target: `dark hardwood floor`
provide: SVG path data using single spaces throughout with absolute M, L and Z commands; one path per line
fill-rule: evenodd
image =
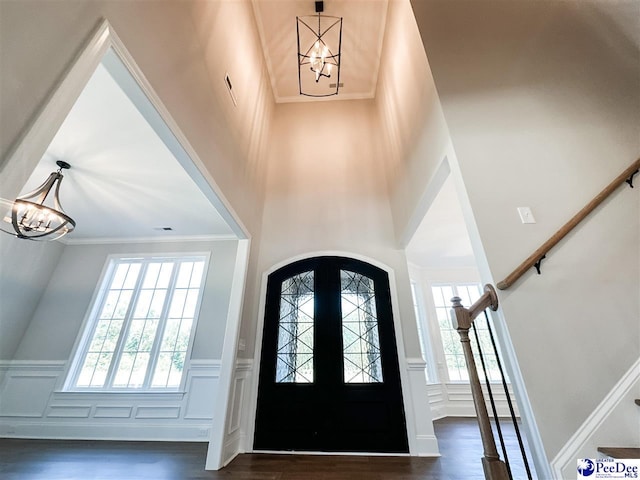
M 247 454 L 237 456 L 226 468 L 216 472 L 204 470 L 206 443 L 142 442 L 70 441 L 11 439 L 0 439 L 0 480 L 189 480 L 193 479 L 312 480 L 484 480 L 480 459 L 482 453 L 477 424 L 474 418 L 446 418 L 435 421 L 435 426 L 442 456 L 438 458 L 396 457 Z M 505 435 L 512 457 L 518 456 L 513 428 L 506 428 Z M 511 460 L 515 480 L 527 478 L 520 462 Z

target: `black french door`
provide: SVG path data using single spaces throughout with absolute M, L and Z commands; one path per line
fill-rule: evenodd
M 271 274 L 268 279 L 254 443 L 255 450 L 343 451 L 348 452 L 409 452 L 387 272 L 369 264 L 344 257 L 316 257 L 291 264 Z

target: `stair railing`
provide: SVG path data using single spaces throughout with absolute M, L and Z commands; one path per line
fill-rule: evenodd
M 464 308 L 459 297 L 452 298 L 451 319 L 454 327 L 459 333 L 468 372 L 471 390 L 483 446 L 482 464 L 486 480 L 514 480 L 493 395 L 492 388 L 474 321 L 482 313 L 486 318 L 492 347 L 500 373 L 523 462 L 527 477 L 531 480 L 532 476 L 507 383 L 489 317 L 485 311 L 489 308 L 494 311 L 498 309 L 498 297 L 492 285 L 485 285 L 483 294 L 470 308 Z M 626 182 L 633 189 L 633 177 L 640 172 L 640 158 L 626 169 L 511 273 L 502 281 L 497 284 L 497 288 L 503 290 L 511 286 L 533 266 L 540 275 L 542 260 L 546 258 L 546 254 L 620 186 Z M 504 460 L 500 456 L 497 449 L 492 425 L 480 380 L 469 333 L 473 329 L 486 387 Z
M 497 288 L 501 290 L 507 289 L 521 277 L 527 271 L 532 267 L 536 268 L 538 274 L 541 273 L 541 261 L 546 258 L 546 254 L 586 217 L 622 184 L 626 183 L 633 189 L 633 177 L 640 172 L 640 158 L 634 162 L 626 169 L 563 226 L 525 260 L 510 274 L 503 280 L 497 283 Z
M 472 305 L 468 309 L 463 306 L 459 297 L 454 297 L 452 301 L 451 318 L 453 326 L 459 333 L 469 376 L 471 390 L 484 450 L 482 460 L 483 469 L 486 480 L 513 480 L 512 470 L 510 466 L 501 426 L 485 361 L 485 356 L 482 350 L 475 324 L 475 320 L 480 314 L 484 314 L 486 319 L 492 347 L 497 363 L 510 412 L 511 418 L 518 441 L 523 462 L 528 479 L 532 479 L 531 473 L 513 404 L 508 390 L 508 386 L 489 317 L 486 312 L 487 307 L 494 311 L 498 309 L 498 299 L 495 289 L 490 285 L 485 285 L 483 295 Z M 469 334 L 469 330 L 473 330 L 489 399 L 504 460 L 500 456 L 497 449 L 491 421 L 481 384 Z

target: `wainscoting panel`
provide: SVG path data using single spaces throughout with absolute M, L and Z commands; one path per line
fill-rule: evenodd
M 2 362 L 1 369 L 6 373 L 0 392 L 0 437 L 85 439 L 133 440 L 207 441 L 211 427 L 220 366 L 220 362 L 216 360 L 193 360 L 187 367 L 185 389 L 179 392 L 131 392 L 127 393 L 101 392 L 67 392 L 59 390 L 64 381 L 65 362 Z
M 91 412 L 92 406 L 90 405 L 81 406 L 79 405 L 56 405 L 48 407 L 47 415 L 46 413 L 47 418 L 89 418 Z
M 56 384 L 57 376 L 54 374 L 36 374 L 30 373 L 22 374 L 9 371 L 5 383 L 5 392 L 11 392 L 11 394 L 7 394 L 3 392 L 2 399 L 0 406 L 3 414 L 15 417 L 28 417 L 39 418 L 44 415 L 49 397 Z
M 428 384 L 427 387 L 429 404 L 431 408 L 434 419 L 450 416 L 467 417 L 475 417 L 476 414 L 470 387 L 468 383 L 449 383 L 439 384 Z M 497 411 L 499 416 L 504 417 L 510 416 L 507 400 L 502 384 L 491 384 Z M 517 407 L 510 385 L 509 389 L 516 415 L 518 415 Z M 485 386 L 483 384 L 483 392 L 487 401 L 489 397 Z
M 93 418 L 115 418 L 119 419 L 126 418 L 131 418 L 133 407 L 131 406 L 118 406 L 100 405 L 96 405 L 94 413 Z
M 159 405 L 155 406 L 138 406 L 135 416 L 136 419 L 178 419 L 180 416 L 180 406 L 164 406 Z
M 242 404 L 242 400 L 244 393 L 245 378 L 240 377 L 235 379 L 234 383 L 232 405 L 232 409 L 231 418 L 229 424 L 229 429 L 227 433 L 230 434 L 234 432 L 240 428 L 240 409 Z
M 227 419 L 227 433 L 224 444 L 224 464 L 228 463 L 239 453 L 245 453 L 244 445 L 246 438 L 246 432 L 243 424 L 242 411 L 246 412 L 246 386 L 250 385 L 253 368 L 253 359 L 237 359 L 233 380 L 233 389 L 231 397 L 231 402 Z
M 65 364 L 59 361 L 37 362 L 13 361 L 14 362 L 2 361 L 0 365 L 0 369 L 4 374 L 3 381 L 0 385 L 0 413 L 5 412 L 9 415 L 19 418 L 40 418 L 45 414 L 50 394 L 55 387 L 61 372 Z M 14 392 L 14 395 L 5 395 L 7 391 Z
M 191 393 L 187 399 L 186 404 L 184 418 L 196 420 L 211 420 L 213 411 L 215 400 L 210 393 L 215 391 L 217 383 L 217 377 L 199 375 L 197 376 L 192 376 L 190 381 Z

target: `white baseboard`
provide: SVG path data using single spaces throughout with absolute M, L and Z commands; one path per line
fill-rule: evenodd
M 224 445 L 224 457 L 222 463 L 223 466 L 225 466 L 231 462 L 238 454 L 242 453 L 241 448 L 243 437 L 239 431 L 235 431 L 233 435 L 228 436 L 227 440 Z
M 417 456 L 424 457 L 440 457 L 439 448 L 437 439 L 435 435 L 416 435 L 417 452 L 418 452 Z
M 623 425 L 633 423 L 629 420 L 634 416 L 638 419 L 638 408 L 633 402 L 634 397 L 638 398 L 640 391 L 640 357 L 622 377 L 561 449 L 550 464 L 556 478 L 561 479 L 568 471 L 575 472 L 577 458 L 592 458 L 597 457 L 597 444 L 609 441 L 605 428 L 607 422 L 617 422 Z M 625 441 L 620 438 L 621 429 L 616 427 L 616 442 Z M 635 431 L 636 438 L 631 438 L 630 441 L 640 442 L 640 433 Z M 617 444 L 613 446 L 638 446 L 636 445 L 621 445 Z
M 73 440 L 103 440 L 126 441 L 172 441 L 207 442 L 210 434 L 211 422 L 191 425 L 169 425 L 165 424 L 147 425 L 120 423 L 96 424 L 95 422 L 89 423 L 71 423 L 66 421 L 26 422 L 5 419 L 0 419 L 0 438 L 27 438 Z

